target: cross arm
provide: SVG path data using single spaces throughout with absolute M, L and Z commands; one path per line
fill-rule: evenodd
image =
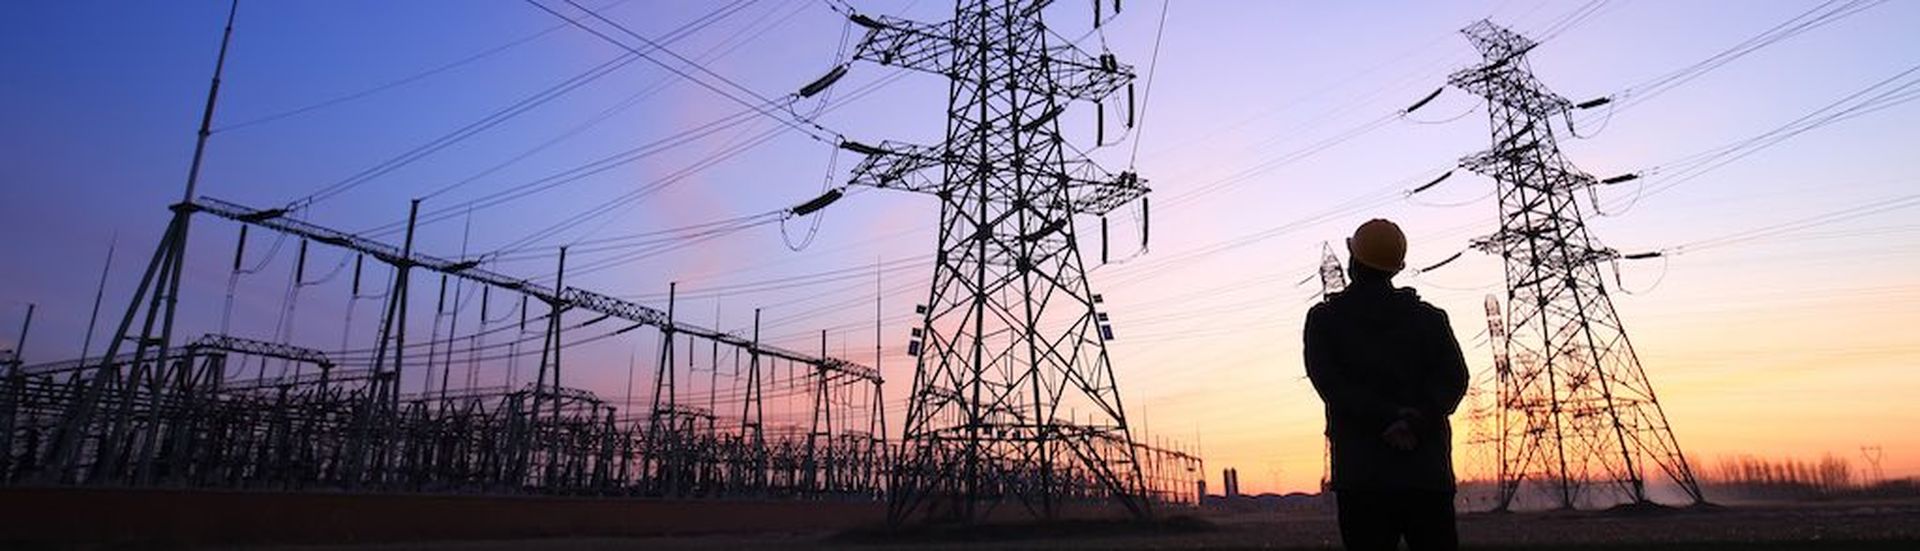
M 967 77 L 955 73 L 955 52 L 960 49 L 973 50 L 994 46 L 955 36 L 953 22 L 931 24 L 887 16 L 873 17 L 855 14 L 851 20 L 869 30 L 855 50 L 853 58 L 957 78 Z M 1133 67 L 1118 62 L 1111 54 L 1093 55 L 1068 45 L 1015 53 L 1017 63 L 1046 67 L 1046 72 L 1032 72 L 1033 78 L 1017 82 L 1018 87 L 1079 100 L 1099 100 L 1127 85 L 1135 78 Z

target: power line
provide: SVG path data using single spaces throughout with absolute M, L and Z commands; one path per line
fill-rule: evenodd
M 213 130 L 214 134 L 271 122 L 308 113 L 314 111 L 360 99 L 420 81 L 485 59 L 534 41 L 566 27 L 562 24 L 548 27 L 542 30 L 412 74 L 401 78 L 301 106 L 227 124 Z M 617 0 L 602 6 L 602 10 L 622 4 L 627 0 Z
M 1149 58 L 1147 76 L 1142 91 L 1139 120 L 1131 131 L 1135 132 L 1134 140 L 1129 155 L 1128 166 L 1130 170 L 1136 165 L 1140 144 L 1144 135 L 1143 129 L 1150 102 L 1153 85 L 1159 64 L 1158 60 L 1170 7 L 1172 0 L 1162 0 L 1162 7 L 1156 28 L 1153 48 Z
M 623 165 L 693 143 L 698 139 L 735 126 L 750 119 L 750 112 L 743 111 L 734 116 L 728 116 L 561 172 L 474 199 L 430 210 L 419 223 L 424 226 L 448 220 L 466 211 L 496 206 Z M 639 90 L 576 126 L 531 148 L 479 172 L 436 189 L 420 198 L 430 199 L 476 181 L 540 152 L 607 120 L 613 115 L 665 89 L 669 81 L 661 80 Z M 732 34 L 702 56 L 716 59 L 728 55 L 743 45 L 756 34 L 753 30 L 777 12 L 769 11 Z M 391 235 L 404 227 L 404 219 L 366 230 L 376 235 Z M 667 41 L 677 41 L 684 33 L 668 34 Z M 790 12 L 785 18 L 775 21 L 776 25 L 792 17 Z
M 495 111 L 475 121 L 335 182 L 290 203 L 293 208 L 306 208 L 317 202 L 340 194 L 404 167 L 472 137 L 613 73 L 634 61 L 639 52 L 617 56 Z M 733 0 L 733 2 L 683 25 L 669 35 L 674 39 L 682 38 L 736 11 L 748 0 Z
M 690 165 L 659 179 L 622 194 L 616 198 L 579 213 L 501 247 L 500 252 L 511 252 L 528 248 L 541 239 L 553 236 L 593 219 L 629 208 L 641 200 L 700 171 L 732 159 L 747 151 L 769 142 L 788 131 L 791 127 L 776 127 L 730 145 Z M 850 103 L 899 79 L 905 73 L 897 73 L 872 83 L 850 94 L 846 99 L 825 108 L 832 110 Z
M 1594 115 L 1581 123 L 1585 126 L 1600 117 L 1610 117 L 1613 112 L 1634 107 L 1760 50 L 1804 33 L 1868 10 L 1881 4 L 1885 0 L 1854 0 L 1835 6 L 1840 0 L 1830 0 L 1794 16 L 1760 33 L 1697 62 L 1631 86 L 1609 96 L 1610 101 L 1607 113 Z
M 1640 176 L 1663 175 L 1658 184 L 1637 195 L 1632 201 L 1663 192 L 1698 178 L 1712 171 L 1811 130 L 1920 99 L 1920 78 L 1910 78 L 1920 71 L 1920 65 L 1915 65 L 1758 135 L 1699 153 L 1674 162 L 1664 164 L 1639 172 Z
M 564 0 L 569 5 L 593 18 L 608 24 L 648 46 L 647 50 L 636 48 L 549 7 L 538 0 L 525 0 L 530 4 L 606 41 L 643 58 L 703 88 L 750 109 L 759 114 L 801 132 L 814 140 L 833 145 L 843 141 L 841 135 L 811 121 L 796 121 L 780 116 L 767 108 L 781 101 L 790 102 L 798 98 L 799 94 L 791 94 L 778 101 L 763 96 L 719 74 L 608 18 L 571 0 Z M 743 99 L 715 85 L 686 72 L 679 67 L 654 57 L 651 52 L 664 53 L 699 72 L 714 78 L 757 99 L 758 103 Z
M 1663 250 L 1665 254 L 1679 254 L 1739 244 L 1786 235 L 1828 225 L 1851 221 L 1863 217 L 1913 208 L 1920 205 L 1920 194 L 1908 194 L 1890 198 L 1876 199 L 1866 203 L 1782 222 L 1760 226 L 1718 236 L 1686 242 Z

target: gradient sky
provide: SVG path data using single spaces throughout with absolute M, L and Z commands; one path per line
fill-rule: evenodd
M 1245 491 L 1312 489 L 1320 476 L 1320 407 L 1299 365 L 1299 325 L 1318 285 L 1296 285 L 1317 266 L 1320 248 L 1370 217 L 1392 217 L 1411 233 L 1410 265 L 1442 260 L 1495 227 L 1492 181 L 1464 173 L 1415 198 L 1345 213 L 1343 202 L 1416 186 L 1489 142 L 1477 99 L 1452 89 L 1418 112 L 1325 147 L 1315 146 L 1415 102 L 1478 57 L 1455 30 L 1482 17 L 1534 34 L 1581 6 L 1580 2 L 1325 3 L 1190 1 L 1171 5 L 1140 130 L 1092 153 L 1113 169 L 1133 163 L 1155 190 L 1151 248 L 1138 255 L 1132 210 L 1115 215 L 1114 260 L 1091 275 L 1115 320 L 1114 365 L 1136 426 L 1204 450 L 1215 489 L 1220 467 L 1239 467 Z M 1920 319 L 1920 227 L 1907 207 L 1744 242 L 1622 264 L 1616 303 L 1685 450 L 1701 465 L 1735 454 L 1803 458 L 1829 453 L 1857 459 L 1860 445 L 1883 445 L 1888 475 L 1920 475 L 1920 340 L 1912 329 Z M 78 355 L 97 278 L 110 241 L 118 246 L 102 319 L 117 316 L 179 195 L 225 10 L 225 2 L 27 1 L 0 5 L 0 331 L 9 342 L 28 301 L 40 305 L 25 355 L 31 363 Z M 201 187 L 203 195 L 261 207 L 282 204 L 367 169 L 617 55 L 616 48 L 521 1 L 274 1 L 242 5 Z M 1600 177 L 1648 168 L 1764 132 L 1920 62 L 1920 2 L 1892 2 L 1756 52 L 1562 142 L 1571 160 Z M 1910 207 L 1920 171 L 1911 161 L 1920 107 L 1903 105 L 1817 129 L 1669 189 L 1667 178 L 1602 190 L 1594 235 L 1625 252 L 1658 250 L 1905 196 Z M 314 206 L 306 219 L 355 232 L 404 219 L 407 200 L 469 178 L 473 181 L 424 201 L 424 209 L 459 203 L 723 117 L 739 106 L 643 61 Z M 883 264 L 884 367 L 897 401 L 913 369 L 904 351 L 912 304 L 924 300 L 937 206 L 930 197 L 863 192 L 831 206 L 809 248 L 791 251 L 777 226 L 764 226 L 642 261 L 569 277 L 569 284 L 661 303 L 669 280 L 686 292 Z M 1531 54 L 1539 78 L 1574 101 L 1603 96 L 1696 62 L 1815 6 L 1812 2 L 1612 2 Z M 537 245 L 536 254 L 570 242 L 638 233 L 781 209 L 813 197 L 857 160 L 791 132 Z M 845 21 L 814 0 L 757 0 L 670 47 L 763 96 L 786 94 L 837 64 Z M 468 252 L 490 251 L 675 172 L 773 122 L 761 119 L 676 150 L 509 204 L 422 226 L 418 249 L 449 258 Z M 681 308 L 738 329 L 763 305 L 767 332 L 791 347 L 811 350 L 825 327 L 833 354 L 872 361 L 874 281 L 868 275 L 683 302 Z M 821 123 L 860 141 L 936 142 L 943 131 L 944 80 L 914 73 L 818 117 Z M 1500 286 L 1498 259 L 1472 252 L 1441 270 L 1400 280 L 1448 311 L 1476 372 L 1489 365 L 1481 300 Z M 218 329 L 236 226 L 206 218 L 195 223 L 182 315 L 189 336 Z M 231 332 L 264 338 L 277 332 L 293 242 L 260 272 L 239 280 Z M 648 374 L 653 335 L 570 350 L 570 384 L 621 397 L 631 354 Z M 293 342 L 321 349 L 339 348 L 348 293 L 338 281 L 302 290 Z M 1161 3 L 1137 0 L 1083 48 L 1106 46 L 1147 74 Z M 652 38 L 716 8 L 720 2 L 598 1 L 605 14 Z M 861 11 L 935 21 L 951 15 L 946 2 L 858 2 Z M 1084 1 L 1050 8 L 1050 22 L 1069 38 L 1089 29 Z M 896 73 L 893 69 L 859 62 L 835 90 L 848 92 Z M 1078 105 L 1061 124 L 1083 148 L 1094 139 L 1090 105 Z M 494 55 L 371 93 L 362 93 L 512 42 Z M 547 274 L 551 258 L 496 263 L 510 274 Z M 376 310 L 362 300 L 352 340 L 365 347 Z M 310 263 L 323 273 L 346 257 L 318 247 Z M 248 254 L 264 259 L 273 239 L 255 233 Z M 797 243 L 809 221 L 792 220 L 787 233 Z M 341 97 L 324 107 L 261 120 Z

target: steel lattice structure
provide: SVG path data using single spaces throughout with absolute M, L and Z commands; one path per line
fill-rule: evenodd
M 287 217 L 283 209 L 253 209 L 204 197 L 175 208 L 332 247 L 395 267 L 404 265 L 550 304 L 554 316 L 576 311 L 593 317 L 529 333 L 557 349 L 566 330 L 615 320 L 629 324 L 601 336 L 657 327 L 665 338 L 651 410 L 629 411 L 590 391 L 564 386 L 551 374 L 531 384 L 426 388 L 397 392 L 393 364 L 403 357 L 433 373 L 434 341 L 409 343 L 381 353 L 374 348 L 333 352 L 214 333 L 180 346 L 160 347 L 158 337 L 134 334 L 125 340 L 152 342 L 145 350 L 29 365 L 0 349 L 0 485 L 79 485 L 335 492 L 344 491 L 575 495 L 738 499 L 877 500 L 886 495 L 896 448 L 885 436 L 878 371 L 849 361 L 764 344 L 757 330 L 744 337 L 677 320 L 671 299 L 665 311 L 575 287 L 550 286 L 488 270 L 471 261 L 440 258 Z M 1179 448 L 1132 442 L 1132 453 L 1141 462 L 1143 493 L 1158 504 L 1197 505 L 1192 479 L 1201 459 Z M 770 424 L 761 417 L 768 393 L 804 398 L 809 424 Z M 708 387 L 705 396 L 674 387 L 698 369 L 717 379 L 730 355 L 738 386 Z M 1061 485 L 1084 489 L 1097 482 L 1080 472 L 1065 471 Z M 1069 428 L 1064 433 L 1117 447 L 1120 438 Z M 550 374 L 560 361 L 547 349 Z M 397 280 L 386 292 L 405 293 Z
M 1572 103 L 1549 90 L 1532 75 L 1526 55 L 1538 43 L 1484 20 L 1461 30 L 1484 57 L 1484 63 L 1452 74 L 1450 84 L 1487 99 L 1493 147 L 1463 159 L 1462 166 L 1496 179 L 1501 215 L 1500 231 L 1475 242 L 1479 249 L 1503 258 L 1508 297 L 1503 348 L 1510 356 L 1498 374 L 1503 433 L 1499 509 L 1510 508 L 1522 486 L 1534 483 L 1548 485 L 1559 508 L 1608 501 L 1591 490 L 1614 491 L 1632 503 L 1648 503 L 1645 469 L 1652 466 L 1674 481 L 1693 503 L 1703 501 L 1695 475 L 1680 448 L 1602 280 L 1599 264 L 1619 258 L 1619 253 L 1596 243 L 1573 193 L 1597 182 L 1570 163 L 1558 148 L 1551 120 L 1568 112 Z
M 414 250 L 415 217 L 410 213 L 403 244 L 386 243 L 302 220 L 291 207 L 256 209 L 198 196 L 194 187 L 217 96 L 218 63 L 185 192 L 103 356 L 31 365 L 0 349 L 0 485 L 94 485 L 336 492 L 342 491 L 584 495 L 739 499 L 876 500 L 888 495 L 900 447 L 888 441 L 879 370 L 826 355 L 824 332 L 818 356 L 763 342 L 758 309 L 749 336 L 677 320 L 672 286 L 665 311 L 567 284 L 564 247 L 551 285 L 487 269 L 483 258 L 444 259 Z M 1049 424 L 1001 425 L 1026 431 L 1050 453 L 1072 454 L 1089 466 L 1046 471 L 980 454 L 999 478 L 990 491 L 1052 491 L 1048 498 L 1120 496 L 1139 511 L 1147 500 L 1197 506 L 1192 479 L 1200 458 L 1177 448 L 1146 445 L 1130 439 L 1093 326 L 1099 326 L 1065 222 L 1073 212 L 1104 212 L 1144 191 L 1130 175 L 1105 178 L 1088 162 L 1066 162 L 1057 143 L 1012 166 L 979 166 L 995 183 L 1019 191 L 979 204 L 1013 220 L 997 227 L 1019 229 L 1020 257 L 1053 270 L 1022 272 L 1055 281 L 1065 290 L 1048 292 L 1085 304 L 1073 344 L 1051 346 L 1073 370 L 1029 379 L 1056 393 L 1071 385 L 1093 395 L 1076 403 L 1114 408 L 1113 421 L 1075 424 L 1047 410 Z M 300 240 L 291 288 L 303 288 L 308 244 L 337 249 L 354 262 L 342 348 L 324 351 L 292 345 L 290 328 L 265 342 L 218 332 L 179 346 L 174 321 L 185 265 L 187 227 L 196 216 L 237 223 L 241 229 L 228 288 L 238 281 L 249 227 Z M 660 352 L 650 409 L 637 412 L 562 381 L 563 351 L 569 331 L 611 320 L 627 326 L 579 339 L 583 343 L 649 328 L 660 330 Z M 1053 72 L 1072 97 L 1097 98 L 1116 90 L 1131 74 L 1107 56 L 1096 62 L 1052 52 Z M 440 302 L 431 312 L 434 334 L 408 342 L 410 284 L 414 275 L 440 276 Z M 438 337 L 440 320 L 461 317 L 457 286 L 452 314 L 445 311 L 448 282 L 480 287 L 479 331 Z M 508 343 L 485 343 L 490 292 L 519 297 L 519 327 Z M 385 298 L 372 348 L 348 349 L 355 301 Z M 538 377 L 521 386 L 512 361 L 529 338 L 538 337 Z M 392 270 L 383 294 L 361 294 L 362 263 L 369 260 Z M 780 415 L 809 414 L 805 424 L 767 418 L 768 399 L 804 399 Z M 449 379 L 458 342 L 466 342 L 467 384 L 454 389 Z M 478 384 L 482 363 L 507 362 L 503 385 Z M 401 390 L 403 367 L 425 368 L 419 389 Z M 698 371 L 707 374 L 705 397 L 678 387 Z M 1021 140 L 1060 112 L 1054 108 L 1039 122 L 1023 118 Z M 874 155 L 869 161 L 925 163 L 924 157 Z M 980 411 L 1004 422 L 1020 405 Z M 731 383 L 721 383 L 722 354 L 732 359 Z M 529 304 L 547 311 L 529 332 Z M 980 124 L 979 136 L 993 135 L 1002 121 Z M 284 315 L 293 317 L 296 293 L 283 298 Z M 1020 99 L 1046 92 L 1024 81 Z M 971 262 L 960 245 L 950 266 Z M 960 396 L 959 391 L 929 391 L 919 396 Z M 875 31 L 869 39 L 909 37 Z M 1062 182 L 1071 194 L 1044 185 Z M 1002 245 L 1005 233 L 987 236 Z
M 1335 294 L 1343 291 L 1348 286 L 1346 268 L 1329 244 L 1323 241 L 1321 262 L 1318 268 L 1317 276 L 1321 284 L 1320 297 L 1322 301 L 1328 300 Z M 1323 450 L 1323 471 L 1319 486 L 1323 492 L 1330 490 L 1331 472 L 1331 438 L 1325 436 Z
M 1322 286 L 1321 296 L 1322 300 L 1330 298 L 1332 294 L 1338 293 L 1344 290 L 1348 283 L 1346 277 L 1346 268 L 1328 243 L 1323 242 L 1322 260 L 1317 274 Z
M 1490 293 L 1484 300 L 1488 341 L 1491 352 L 1491 369 L 1476 371 L 1456 414 L 1460 421 L 1454 424 L 1458 444 L 1455 448 L 1455 473 L 1461 483 L 1456 502 L 1461 509 L 1477 509 L 1489 503 L 1497 503 L 1500 496 L 1499 481 L 1503 432 L 1498 424 L 1503 419 L 1498 400 L 1499 380 L 1494 374 L 1507 372 L 1505 349 L 1505 326 L 1498 298 Z
M 178 217 L 156 254 L 155 266 L 177 249 L 175 229 L 186 216 L 201 214 L 355 253 L 395 268 L 378 347 L 344 359 L 299 346 L 209 334 L 186 346 L 168 346 L 166 336 L 132 332 L 119 339 L 144 344 L 129 352 L 110 349 L 106 356 L 27 366 L 10 365 L 0 387 L 0 485 L 16 483 L 240 488 L 733 497 L 806 496 L 879 497 L 890 447 L 874 427 L 881 425 L 878 370 L 845 360 L 772 346 L 751 338 L 675 320 L 673 313 L 557 282 L 550 286 L 488 270 L 473 260 L 449 260 L 288 217 L 287 209 L 252 209 L 208 197 L 174 206 Z M 593 393 L 563 385 L 559 373 L 563 331 L 608 320 L 629 322 L 614 335 L 646 327 L 659 328 L 666 342 L 703 340 L 716 373 L 723 349 L 756 374 L 785 364 L 788 377 L 752 378 L 743 390 L 730 390 L 729 404 L 752 412 L 760 407 L 767 385 L 810 396 L 814 419 L 844 419 L 843 424 L 765 431 L 757 420 L 716 424 L 712 413 L 675 401 L 671 382 L 655 390 L 665 400 L 644 416 L 621 411 Z M 525 388 L 478 387 L 400 392 L 397 373 L 402 359 L 433 361 L 430 343 L 405 343 L 406 273 L 415 268 L 545 303 L 554 322 L 569 311 L 596 315 L 578 324 L 549 323 L 542 339 L 541 377 Z M 694 368 L 665 356 L 657 370 L 667 381 Z M 168 311 L 143 310 L 137 296 L 126 320 L 146 311 L 165 321 Z M 291 366 L 265 376 L 267 360 Z M 263 365 L 259 375 L 238 367 L 242 361 Z M 864 432 L 849 425 L 856 419 L 870 423 Z M 150 268 L 145 285 L 157 283 Z M 703 423 L 684 422 L 703 413 Z
M 897 524 L 913 516 L 968 521 L 984 518 L 1000 503 L 1017 502 L 1035 517 L 1052 518 L 1062 502 L 1112 499 L 1136 515 L 1148 515 L 1144 476 L 1103 341 L 1112 337 L 1079 251 L 1073 221 L 1075 214 L 1104 214 L 1148 192 L 1133 173 L 1110 174 L 1089 160 L 1069 156 L 1056 121 L 1070 100 L 1099 101 L 1130 85 L 1134 72 L 1108 54 L 1090 55 L 1060 41 L 1043 23 L 1044 2 L 974 0 L 958 2 L 954 19 L 934 25 L 887 17 L 851 16 L 867 30 L 854 58 L 943 75 L 950 78 L 946 142 L 931 146 L 884 142 L 877 146 L 848 142 L 841 146 L 866 156 L 852 175 L 852 184 L 930 193 L 942 201 L 936 264 L 922 323 L 910 345 L 918 360 L 893 486 L 889 518 Z
M 449 259 L 415 250 L 418 201 L 413 201 L 404 243 L 391 244 L 303 220 L 295 207 L 258 209 L 198 196 L 195 185 L 214 110 L 227 42 L 224 38 L 185 191 L 102 356 L 28 365 L 16 349 L 0 351 L 0 485 L 240 489 L 285 492 L 417 492 L 495 495 L 542 494 L 630 497 L 864 501 L 884 499 L 895 480 L 915 481 L 914 495 L 929 495 L 931 470 L 896 477 L 900 446 L 888 441 L 880 370 L 827 355 L 824 331 L 818 355 L 772 345 L 762 340 L 759 310 L 747 335 L 703 327 L 676 311 L 674 285 L 664 310 L 566 284 L 566 248 L 550 281 L 509 275 L 488 268 L 485 256 Z M 1019 40 L 1039 40 L 1041 73 L 990 63 L 1006 73 L 989 88 L 967 86 L 1005 118 L 970 123 L 937 159 L 979 159 L 949 205 L 975 205 L 999 218 L 982 223 L 978 240 L 950 232 L 944 286 L 978 288 L 957 266 L 995 273 L 994 293 L 1009 293 L 1015 280 L 1041 297 L 1024 329 L 1057 331 L 1025 345 L 1050 355 L 1025 379 L 1007 379 L 995 405 L 971 411 L 991 421 L 974 426 L 972 449 L 920 439 L 920 465 L 970 449 L 980 473 L 976 496 L 1038 496 L 1047 512 L 1055 499 L 1118 497 L 1141 513 L 1147 502 L 1196 506 L 1199 457 L 1176 447 L 1136 442 L 1128 432 L 1099 338 L 1107 329 L 1086 286 L 1068 222 L 1075 212 L 1103 213 L 1145 192 L 1131 175 L 1107 176 L 1089 162 L 1065 160 L 1050 121 L 1061 112 L 1053 97 L 1099 99 L 1126 84 L 1132 73 L 1113 62 L 1045 48 L 1036 14 L 1006 6 L 962 13 L 1024 22 Z M 305 279 L 309 244 L 336 250 L 353 275 L 340 348 L 321 350 L 295 345 L 290 320 L 267 341 L 217 331 L 186 344 L 174 322 L 186 261 L 187 229 L 196 218 L 239 225 L 228 299 L 242 272 L 248 228 L 299 241 L 290 290 L 327 282 Z M 592 359 L 563 361 L 563 349 L 647 328 L 661 332 L 650 409 L 612 400 L 563 383 L 562 368 L 594 367 Z M 950 61 L 986 51 L 975 43 L 928 42 L 922 28 L 857 18 L 870 28 L 867 58 L 914 52 Z M 371 347 L 350 349 L 354 305 L 363 298 L 383 302 Z M 439 276 L 439 302 L 411 314 L 410 281 L 420 275 Z M 462 284 L 479 289 L 478 330 L 458 333 Z M 488 313 L 491 293 L 520 299 L 518 329 Z M 391 269 L 382 294 L 361 294 L 363 264 Z M 1010 333 L 998 326 L 995 333 L 938 333 L 944 350 Z M 1008 347 L 974 373 L 977 392 L 988 387 L 984 371 L 1009 369 L 1015 360 Z M 1011 402 L 1021 387 L 1051 394 L 1050 409 Z M 529 385 L 516 375 L 515 359 L 538 351 L 538 373 Z M 954 409 L 919 410 L 919 430 L 958 418 Z M 874 154 L 865 172 L 890 161 L 927 166 L 928 156 Z M 925 404 L 964 395 L 958 385 L 922 387 Z M 505 362 L 505 381 L 481 385 L 479 372 Z M 1013 315 L 1002 296 L 973 317 Z M 428 338 L 409 341 L 408 327 L 431 314 Z M 574 339 L 573 331 L 605 322 L 625 326 Z M 283 319 L 294 319 L 298 293 L 283 295 Z M 452 386 L 456 357 L 466 362 L 467 383 Z M 1095 419 L 1082 423 L 1060 409 L 1076 405 Z M 837 191 L 793 210 L 818 209 L 839 196 Z M 412 367 L 420 386 L 402 390 L 403 369 Z M 1043 461 L 1006 446 L 1026 441 Z M 810 88 L 817 92 L 846 71 L 844 66 Z M 1008 138 L 1025 157 L 999 156 Z M 943 331 L 958 317 L 928 314 Z M 488 334 L 509 330 L 507 342 L 484 342 Z M 1019 258 L 1017 276 L 995 263 Z M 529 330 L 529 308 L 546 311 Z M 1085 394 L 1076 400 L 1057 396 L 1071 388 Z M 967 219 L 971 211 L 949 210 L 950 219 Z M 957 308 L 954 294 L 934 310 Z M 788 400 L 769 416 L 768 400 Z M 1055 454 L 1079 467 L 1046 462 Z

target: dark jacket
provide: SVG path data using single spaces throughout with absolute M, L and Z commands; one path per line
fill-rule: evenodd
M 1409 288 L 1394 289 L 1385 280 L 1362 280 L 1309 310 L 1304 331 L 1304 352 L 1307 374 L 1326 405 L 1327 432 L 1332 447 L 1331 486 L 1334 490 L 1405 490 L 1454 491 L 1451 461 L 1451 430 L 1447 419 L 1465 394 L 1469 376 L 1461 350 L 1444 311 L 1423 301 Z M 1399 417 L 1402 407 L 1417 410 L 1417 420 L 1410 422 L 1419 444 L 1411 451 L 1394 450 L 1381 435 Z

